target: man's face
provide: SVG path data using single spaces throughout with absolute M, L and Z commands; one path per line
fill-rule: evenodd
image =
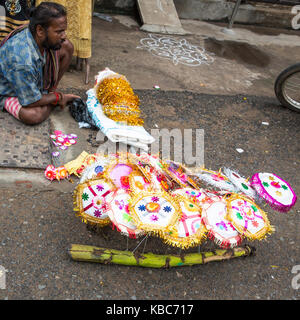
M 67 18 L 65 17 L 59 17 L 61 18 L 53 19 L 51 22 L 50 26 L 48 27 L 46 31 L 46 35 L 44 40 L 42 43 L 43 47 L 48 49 L 55 50 L 60 50 L 62 46 L 62 44 L 66 39 L 67 22 Z

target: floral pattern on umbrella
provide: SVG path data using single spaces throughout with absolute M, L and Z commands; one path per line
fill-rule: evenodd
M 295 204 L 297 200 L 297 197 L 294 191 L 288 182 L 287 182 L 278 176 L 272 173 L 257 173 L 252 176 L 250 180 L 251 184 L 255 189 L 261 198 L 262 198 L 275 210 L 282 212 L 288 212 Z
M 273 233 L 274 229 L 271 225 L 265 212 L 256 205 L 253 201 L 248 198 L 241 195 L 234 194 L 226 200 L 228 213 L 227 217 L 231 222 L 236 229 L 241 235 L 246 237 L 250 240 L 260 240 L 265 238 L 267 234 Z
M 234 247 L 240 244 L 242 240 L 241 236 L 239 234 L 232 224 L 227 218 L 227 208 L 225 200 L 217 200 L 219 201 L 212 202 L 202 213 L 204 223 L 206 227 L 209 231 L 208 237 L 216 243 L 221 247 L 225 248 Z
M 174 230 L 167 232 L 163 233 L 162 237 L 165 243 L 174 246 L 184 249 L 198 245 L 204 240 L 207 230 L 204 225 L 202 221 L 201 212 L 201 208 L 193 201 L 187 196 L 181 195 L 181 191 L 177 190 L 171 193 L 178 197 L 179 195 L 178 199 L 182 215 L 181 219 L 177 223 Z
M 120 232 L 130 238 L 136 238 L 144 234 L 143 230 L 138 229 L 134 223 L 129 210 L 129 204 L 131 200 L 130 194 L 124 190 L 120 189 L 116 192 L 111 204 L 111 210 L 107 213 L 114 226 Z
M 179 204 L 177 200 L 167 193 L 162 191 L 163 192 L 142 192 L 133 196 L 132 202 L 130 206 L 130 210 L 133 219 L 138 228 L 142 230 L 159 234 L 164 233 L 162 232 L 173 230 L 175 225 L 181 217 L 181 212 Z
M 110 221 L 108 214 L 111 209 L 110 204 L 113 198 L 116 191 L 115 187 L 113 186 L 111 182 L 104 179 L 93 179 L 78 185 L 74 193 L 75 206 L 75 210 L 85 223 L 94 224 L 101 226 L 109 225 Z

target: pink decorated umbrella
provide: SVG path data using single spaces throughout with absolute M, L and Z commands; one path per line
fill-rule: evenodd
M 289 183 L 284 180 L 278 176 L 272 173 L 256 173 L 251 177 L 250 182 L 252 186 L 256 191 L 260 197 L 264 199 L 274 210 L 281 212 L 288 212 L 295 204 L 297 200 L 297 197 L 294 191 L 289 184 Z
M 125 190 L 129 189 L 129 177 L 130 173 L 134 170 L 134 166 L 132 165 L 126 161 L 121 160 L 119 161 L 118 159 L 117 163 L 114 163 L 109 166 L 106 171 L 104 175 L 112 181 L 117 188 L 125 189 Z

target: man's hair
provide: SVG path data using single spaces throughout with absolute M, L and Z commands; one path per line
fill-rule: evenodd
M 55 19 L 62 17 L 67 16 L 67 12 L 65 7 L 57 3 L 51 2 L 43 2 L 38 6 L 30 9 L 29 14 L 30 19 L 29 28 L 32 34 L 35 35 L 37 26 L 40 25 L 45 29 L 47 29 L 50 25 L 52 20 Z

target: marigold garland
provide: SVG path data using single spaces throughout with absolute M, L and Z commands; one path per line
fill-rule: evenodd
M 127 125 L 131 125 L 142 126 L 144 122 L 140 117 L 140 113 L 139 105 L 140 101 L 137 95 L 135 95 L 128 81 L 122 78 L 116 78 L 104 79 L 99 85 L 97 89 L 97 97 L 99 101 L 103 107 L 103 111 L 106 116 L 111 119 L 118 122 L 126 122 Z

